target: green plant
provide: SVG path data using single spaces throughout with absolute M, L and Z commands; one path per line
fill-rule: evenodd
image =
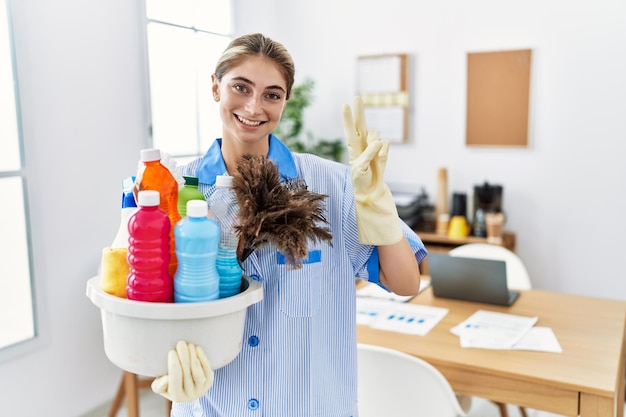
M 329 140 L 327 139 L 318 139 L 314 137 L 313 133 L 309 131 L 303 132 L 304 126 L 304 110 L 313 102 L 313 90 L 315 86 L 315 82 L 311 79 L 307 78 L 300 84 L 294 85 L 291 92 L 291 96 L 287 102 L 280 122 L 277 128 L 274 132 L 292 151 L 303 153 L 311 153 L 329 159 L 340 162 L 342 161 L 345 146 L 342 139 Z

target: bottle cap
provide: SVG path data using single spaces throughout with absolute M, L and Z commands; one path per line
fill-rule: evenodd
M 208 215 L 208 205 L 206 201 L 202 200 L 191 200 L 187 202 L 186 209 L 186 213 L 188 217 L 192 217 L 196 218 L 207 217 Z
M 144 149 L 140 151 L 140 158 L 142 162 L 160 161 L 161 157 L 161 154 L 159 149 L 151 148 L 149 149 Z
M 199 182 L 197 177 L 189 176 L 183 176 L 186 185 L 197 186 Z
M 233 183 L 233 177 L 228 175 L 219 175 L 215 177 L 217 178 L 215 183 L 216 187 L 232 187 Z
M 142 190 L 144 191 L 139 191 L 138 196 L 138 202 L 139 206 L 145 206 L 150 207 L 155 206 L 159 206 L 160 202 L 160 195 L 158 191 L 152 190 Z
M 124 179 L 122 182 L 122 188 L 125 193 L 128 192 L 132 192 L 134 187 L 135 179 L 136 181 L 136 176 L 133 175 Z

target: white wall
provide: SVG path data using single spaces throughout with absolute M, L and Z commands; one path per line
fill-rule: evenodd
M 392 147 L 386 179 L 415 187 L 424 186 L 434 196 L 438 168 L 445 165 L 450 172 L 450 190 L 466 191 L 485 180 L 504 185 L 504 205 L 509 218 L 508 228 L 517 232 L 519 253 L 527 263 L 536 287 L 626 300 L 620 257 L 625 247 L 626 226 L 623 220 L 626 143 L 626 7 L 622 0 L 509 2 L 449 0 L 444 2 L 387 0 L 383 2 L 345 1 L 237 0 L 236 26 L 239 33 L 261 30 L 283 42 L 295 56 L 299 80 L 310 74 L 317 82 L 316 99 L 306 124 L 319 136 L 342 137 L 340 106 L 353 100 L 356 55 L 405 51 L 414 55 L 414 134 L 410 144 Z M 44 323 L 44 344 L 37 350 L 0 365 L 0 394 L 3 415 L 60 417 L 79 416 L 114 396 L 120 373 L 104 356 L 98 311 L 85 296 L 86 280 L 95 274 L 101 251 L 113 238 L 119 222 L 120 179 L 135 173 L 139 149 L 146 146 L 140 15 L 138 1 L 118 0 L 13 0 L 14 28 L 17 47 L 32 222 L 34 265 Z M 465 57 L 468 51 L 533 48 L 531 146 L 526 149 L 469 149 L 464 146 Z
M 569 0 L 509 2 L 494 0 L 467 1 L 463 0 L 435 1 L 387 0 L 383 2 L 321 0 L 313 2 L 281 0 L 273 10 L 256 9 L 254 0 L 248 0 L 240 8 L 241 32 L 261 30 L 283 42 L 295 57 L 299 80 L 309 75 L 317 81 L 316 100 L 308 112 L 307 127 L 321 137 L 342 137 L 340 105 L 351 102 L 355 90 L 356 56 L 401 51 L 412 55 L 413 133 L 409 144 L 392 146 L 386 174 L 387 182 L 417 189 L 423 186 L 435 202 L 438 167 L 448 168 L 450 191 L 466 192 L 470 198 L 474 186 L 487 181 L 504 186 L 504 208 L 508 219 L 506 227 L 517 233 L 517 251 L 528 266 L 534 286 L 538 288 L 626 300 L 626 289 L 621 256 L 625 249 L 626 224 L 623 213 L 626 208 L 626 32 L 626 2 L 619 0 Z M 528 148 L 469 148 L 465 146 L 466 53 L 471 52 L 522 49 L 532 48 L 531 101 Z
M 102 0 L 85 2 L 80 0 L 13 0 L 13 23 L 19 74 L 33 245 L 34 273 L 38 281 L 38 295 L 44 342 L 37 350 L 0 365 L 0 399 L 3 415 L 65 417 L 79 416 L 115 395 L 121 372 L 107 360 L 103 351 L 99 312 L 85 295 L 86 280 L 96 274 L 101 249 L 110 244 L 116 233 L 120 218 L 121 179 L 136 173 L 139 151 L 146 143 L 141 64 L 141 21 L 137 2 L 125 0 Z

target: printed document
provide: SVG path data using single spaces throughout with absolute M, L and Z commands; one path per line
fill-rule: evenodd
M 381 300 L 365 297 L 357 297 L 357 324 L 367 325 L 373 328 L 421 336 L 425 335 L 448 313 L 448 309 L 436 307 L 413 304 L 399 303 L 387 300 Z
M 525 336 L 538 320 L 538 317 L 529 317 L 482 310 L 478 310 L 468 318 L 451 329 L 452 333 L 460 337 L 460 342 L 462 347 L 486 348 L 491 349 L 510 349 Z

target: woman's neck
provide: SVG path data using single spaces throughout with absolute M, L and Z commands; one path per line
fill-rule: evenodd
M 222 143 L 221 150 L 226 168 L 231 176 L 234 172 L 237 166 L 237 162 L 242 155 L 249 154 L 259 156 L 267 156 L 269 151 L 269 134 L 266 140 L 261 140 L 254 143 L 245 143 L 238 141 L 225 138 L 222 139 Z

